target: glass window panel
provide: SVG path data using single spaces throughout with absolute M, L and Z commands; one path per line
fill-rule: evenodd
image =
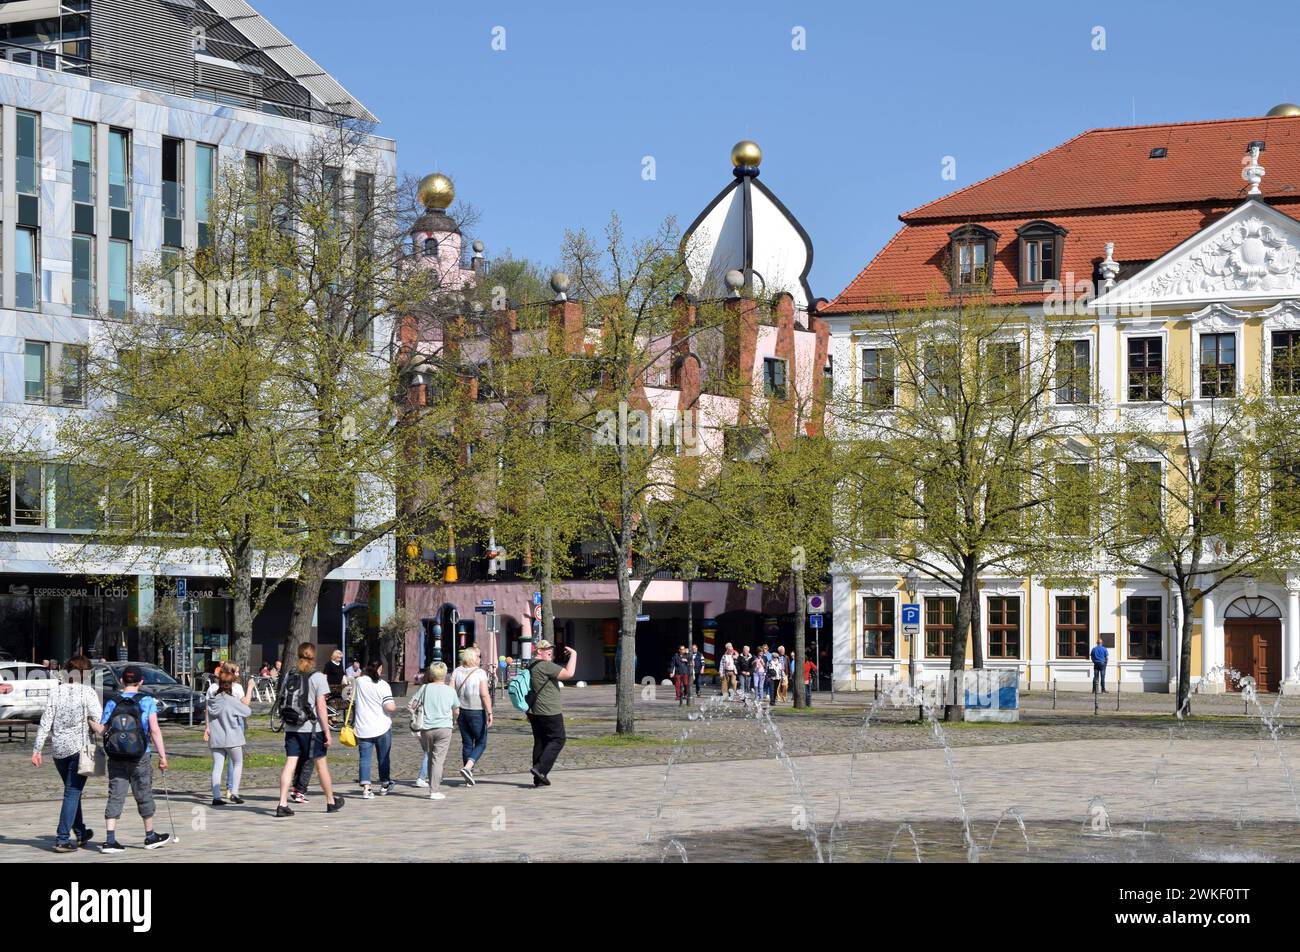
M 109 310 L 114 316 L 121 317 L 125 315 L 128 307 L 129 273 L 129 243 L 115 240 L 109 243 Z
M 72 296 L 73 314 L 79 316 L 91 316 L 94 300 L 94 239 L 87 236 L 73 236 L 72 286 Z
M 38 280 L 37 263 L 37 236 L 34 229 L 24 228 L 17 228 L 15 234 L 14 264 L 15 270 L 15 307 L 28 310 L 35 309 L 37 301 Z
M 44 526 L 44 501 L 43 468 L 39 465 L 16 465 L 14 469 L 15 484 L 14 489 L 14 524 L 21 526 Z
M 74 201 L 93 205 L 95 192 L 94 159 L 94 125 L 82 122 L 73 122 L 73 175 Z
M 33 113 L 20 111 L 17 116 L 16 171 L 16 185 L 18 193 L 31 195 L 38 194 L 39 134 L 39 117 Z
M 45 402 L 47 391 L 48 344 L 28 341 L 25 346 L 24 366 L 25 372 L 25 399 L 30 402 Z
M 109 193 L 110 207 L 117 209 L 128 209 L 130 204 L 130 173 L 129 150 L 129 133 L 123 130 L 111 129 L 109 135 Z
M 196 217 L 200 223 L 206 223 L 210 221 L 209 207 L 214 184 L 216 149 L 209 145 L 198 145 L 196 151 L 196 189 L 195 193 Z

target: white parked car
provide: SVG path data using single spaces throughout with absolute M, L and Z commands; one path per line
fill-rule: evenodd
M 47 703 L 51 688 L 57 682 L 58 672 L 47 671 L 42 665 L 24 662 L 2 661 L 0 665 L 0 720 L 18 719 L 39 721 Z

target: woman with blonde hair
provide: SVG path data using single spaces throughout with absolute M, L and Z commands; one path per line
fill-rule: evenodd
M 213 755 L 212 784 L 213 794 L 212 803 L 214 807 L 223 806 L 228 802 L 238 805 L 245 803 L 239 795 L 243 764 L 243 749 L 246 743 L 244 732 L 244 719 L 252 715 L 251 709 L 235 691 L 238 687 L 239 667 L 228 660 L 219 667 L 216 679 L 216 690 L 209 698 L 206 715 L 205 735 Z M 221 783 L 227 760 L 231 763 L 228 783 L 228 801 L 221 796 Z
M 420 740 L 424 752 L 431 790 L 429 800 L 444 800 L 446 796 L 437 789 L 441 784 L 445 759 L 450 745 L 453 725 L 457 719 L 459 701 L 456 689 L 444 683 L 447 676 L 447 665 L 440 661 L 434 661 L 427 667 L 425 682 L 410 702 L 411 717 L 420 730 Z
M 284 724 L 286 760 L 280 779 L 280 794 L 275 817 L 291 817 L 295 812 L 287 806 L 289 790 L 300 760 L 309 759 L 314 762 L 327 803 L 326 813 L 338 812 L 345 805 L 342 795 L 335 795 L 326 757 L 332 743 L 326 701 L 329 694 L 329 686 L 324 674 L 315 670 L 316 649 L 314 644 L 305 643 L 299 646 L 297 668 L 283 676 L 276 701 Z
M 480 666 L 480 650 L 471 645 L 461 652 L 461 664 L 453 674 L 452 687 L 456 690 L 459 703 L 459 713 L 458 724 L 461 736 L 463 765 L 460 772 L 470 787 L 476 784 L 472 770 L 484 753 L 487 741 L 487 732 L 493 723 L 492 701 L 486 674 Z

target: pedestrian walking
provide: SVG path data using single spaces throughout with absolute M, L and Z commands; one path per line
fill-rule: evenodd
M 744 645 L 742 652 L 738 655 L 736 660 L 739 677 L 740 692 L 743 697 L 753 690 L 753 677 L 755 656 L 751 653 L 749 645 Z
M 561 694 L 561 682 L 573 677 L 576 672 L 577 652 L 571 647 L 566 647 L 566 665 L 562 667 L 553 661 L 554 645 L 545 639 L 537 644 L 537 659 L 530 668 L 532 698 L 527 715 L 534 738 L 531 772 L 535 788 L 550 785 L 548 776 L 566 741 Z
M 699 650 L 698 645 L 692 644 L 690 654 L 691 656 L 695 695 L 699 696 L 701 692 L 701 681 L 705 663 L 704 655 Z
M 481 760 L 487 744 L 487 733 L 493 722 L 492 699 L 487 675 L 480 665 L 480 650 L 471 645 L 462 651 L 460 665 L 453 674 L 452 686 L 457 693 L 459 704 L 458 724 L 462 741 L 462 756 L 463 764 L 460 773 L 470 787 L 476 784 L 473 772 L 475 765 Z
M 1106 669 L 1108 661 L 1108 651 L 1104 644 L 1102 636 L 1098 635 L 1096 644 L 1091 651 L 1090 655 L 1093 665 L 1093 678 L 1092 687 L 1093 693 L 1097 692 L 1099 681 L 1101 693 L 1106 693 L 1105 684 Z
M 787 699 L 790 677 L 789 658 L 786 653 L 784 645 L 778 647 L 774 660 L 779 677 L 775 689 L 775 702 L 780 703 Z
M 680 706 L 688 703 L 689 683 L 691 663 L 686 646 L 681 645 L 676 654 L 671 657 L 669 665 L 669 674 L 674 685 L 677 699 Z
M 737 672 L 736 653 L 732 644 L 727 642 L 719 662 L 719 670 L 721 677 L 721 696 L 731 700 L 737 690 Z
M 761 650 L 759 654 L 754 655 L 752 665 L 752 673 L 753 689 L 756 702 L 760 704 L 766 699 L 766 662 Z
M 298 648 L 298 659 L 295 669 L 282 677 L 280 689 L 280 709 L 284 722 L 286 759 L 280 780 L 280 795 L 275 817 L 293 817 L 294 812 L 287 804 L 291 784 L 302 760 L 310 760 L 315 764 L 327 804 L 327 812 L 332 813 L 342 809 L 345 798 L 334 794 L 332 780 L 326 758 L 332 742 L 326 700 L 329 694 L 329 684 L 324 674 L 315 670 L 316 646 L 305 642 Z
M 806 660 L 804 666 L 804 679 L 805 707 L 812 707 L 812 679 L 815 672 L 817 672 L 817 666 L 810 660 Z
M 246 703 L 254 685 L 250 682 L 248 690 L 239 683 L 239 669 L 237 664 L 228 661 L 220 663 L 215 667 L 213 677 L 206 691 L 209 704 L 220 688 L 220 678 L 223 666 L 228 665 L 232 666 L 234 676 L 231 688 L 231 694 L 235 700 Z M 235 768 L 233 759 L 226 759 L 226 765 L 227 775 L 225 784 L 227 799 L 229 791 L 234 790 L 237 794 L 237 787 L 231 786 Z M 209 742 L 209 712 L 205 705 L 204 741 Z M 221 794 L 217 792 L 214 796 L 214 800 L 220 798 Z
M 37 731 L 31 762 L 37 768 L 42 766 L 42 749 L 48 737 L 51 742 L 55 765 L 63 784 L 63 795 L 56 832 L 54 852 L 69 853 L 86 846 L 93 840 L 94 832 L 85 826 L 82 810 L 82 795 L 88 775 L 81 772 L 83 752 L 94 760 L 92 733 L 102 734 L 102 708 L 98 695 L 89 681 L 92 664 L 85 656 L 77 655 L 65 662 L 65 679 L 60 683 L 53 685 Z
M 144 847 L 150 850 L 165 846 L 171 834 L 155 832 L 153 820 L 156 808 L 152 790 L 152 750 L 157 748 L 160 770 L 167 770 L 167 757 L 157 716 L 157 701 L 151 696 L 139 692 L 144 676 L 139 666 L 127 665 L 120 676 L 123 691 L 105 704 L 101 720 L 104 730 L 108 783 L 108 802 L 105 810 L 106 840 L 101 846 L 102 853 L 116 853 L 126 850 L 116 839 L 116 824 L 122 813 L 128 788 L 133 795 L 146 832 Z
M 244 702 L 245 693 L 238 683 L 239 669 L 233 662 L 225 662 L 217 672 L 217 681 L 207 703 L 204 738 L 208 743 L 213 757 L 212 780 L 212 806 L 219 807 L 230 803 L 241 805 L 245 802 L 239 795 L 243 764 L 243 754 L 245 745 L 244 720 L 252 714 L 251 708 Z M 227 794 L 223 799 L 221 787 L 224 773 L 228 773 L 226 780 Z
M 371 764 L 373 755 L 378 761 L 380 795 L 387 795 L 396 785 L 391 778 L 392 716 L 396 709 L 391 686 L 383 677 L 383 666 L 380 660 L 368 662 L 363 675 L 352 682 L 353 727 L 359 752 L 359 772 L 363 799 L 373 799 Z
M 442 800 L 446 797 L 440 790 L 445 760 L 450 744 L 453 727 L 458 717 L 459 699 L 455 689 L 446 684 L 447 665 L 440 661 L 434 661 L 427 667 L 425 682 L 410 702 L 412 718 L 419 725 L 421 742 L 431 789 L 429 800 Z

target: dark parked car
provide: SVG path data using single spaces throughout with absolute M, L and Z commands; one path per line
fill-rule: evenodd
M 102 678 L 105 701 L 123 690 L 120 678 L 123 670 L 130 664 L 141 669 L 144 677 L 141 691 L 155 697 L 158 702 L 160 720 L 173 719 L 188 719 L 192 706 L 195 721 L 202 721 L 206 703 L 206 696 L 183 685 L 161 668 L 151 664 L 135 662 L 124 662 L 104 663 L 100 662 L 93 667 L 97 681 Z

